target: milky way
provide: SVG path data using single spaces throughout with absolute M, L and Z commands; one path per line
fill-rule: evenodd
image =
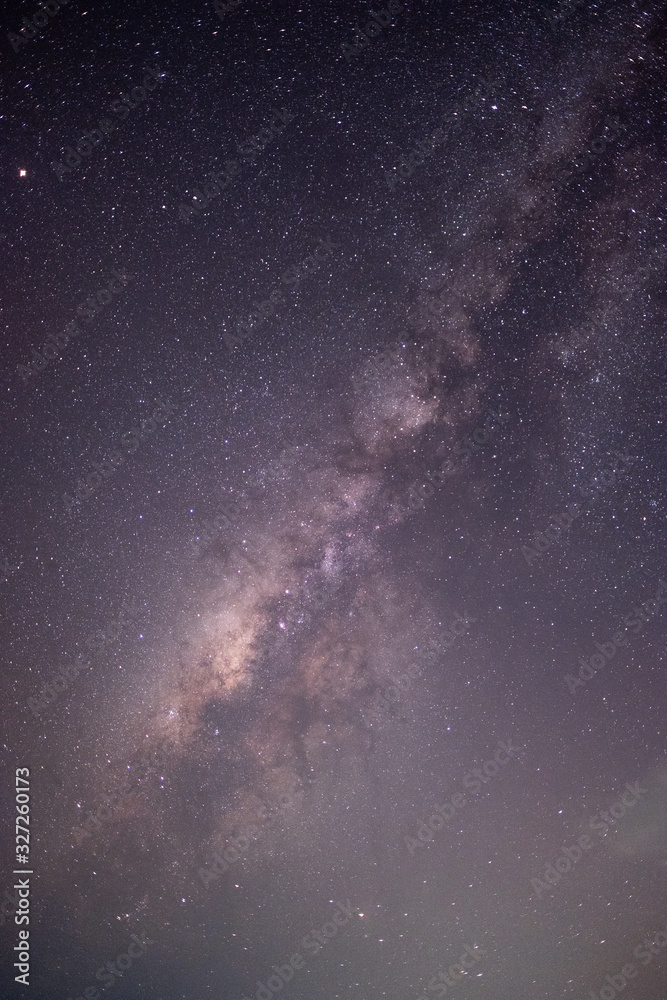
M 354 4 L 234 4 L 60 11 L 7 46 L 5 219 L 0 239 L 12 288 L 5 310 L 4 674 L 6 803 L 13 817 L 14 769 L 30 768 L 30 986 L 36 999 L 106 997 L 349 1000 L 571 996 L 610 999 L 624 964 L 635 963 L 624 996 L 662 1000 L 666 954 L 656 942 L 648 963 L 635 950 L 664 926 L 666 798 L 663 584 L 664 562 L 665 12 L 659 5 L 561 6 L 502 11 L 489 4 L 362 9 Z M 7 959 L 18 940 L 12 835 L 5 838 L 0 932 Z M 3 972 L 2 996 L 25 996 L 25 987 Z M 131 943 L 151 940 L 122 970 Z

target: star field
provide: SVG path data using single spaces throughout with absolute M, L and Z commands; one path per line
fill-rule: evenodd
M 3 694 L 2 995 L 49 1000 L 193 1000 L 488 1000 L 578 998 L 664 1000 L 667 956 L 667 759 L 665 755 L 665 322 L 666 202 L 665 9 L 659 4 L 556 4 L 325 3 L 81 4 L 54 0 L 5 13 L 1 250 L 6 278 L 0 394 L 3 418 Z M 21 768 L 29 771 L 29 850 L 17 851 L 13 829 Z

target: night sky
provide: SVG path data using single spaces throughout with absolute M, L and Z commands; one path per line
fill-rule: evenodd
M 663 1000 L 667 995 L 667 533 L 666 529 L 667 7 L 635 3 L 360 2 L 93 3 L 15 2 L 3 13 L 2 202 L 2 566 L 0 996 L 36 1000 L 606 1000 Z

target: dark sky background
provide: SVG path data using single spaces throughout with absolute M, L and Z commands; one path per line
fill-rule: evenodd
M 196 4 L 69 1 L 43 26 L 13 37 L 38 4 L 14 3 L 3 16 L 2 181 L 2 626 L 1 996 L 68 1000 L 105 985 L 95 974 L 143 934 L 154 943 L 96 996 L 108 1000 L 249 1000 L 297 952 L 306 962 L 274 995 L 289 1000 L 590 1000 L 664 1000 L 667 987 L 667 817 L 665 564 L 667 236 L 666 8 L 659 4 L 400 3 L 389 16 L 360 2 Z M 14 772 L 30 770 L 30 986 L 14 982 Z M 349 903 L 352 914 L 316 955 L 303 939 Z M 584 836 L 588 849 L 550 884 L 551 866 Z M 476 963 L 457 983 L 437 986 L 468 946 Z M 502 740 L 512 745 L 510 761 L 474 780 Z M 598 643 L 613 654 L 597 671 L 586 665 Z M 235 159 L 225 190 L 202 189 Z M 463 803 L 444 822 L 434 811 L 460 793 Z M 94 146 L 80 139 L 108 119 Z M 216 852 L 233 860 L 213 878 Z M 616 991 L 628 962 L 637 974 Z M 615 809 L 606 832 L 598 814 Z

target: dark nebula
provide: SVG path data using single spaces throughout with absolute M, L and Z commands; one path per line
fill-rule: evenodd
M 333 3 L 79 4 L 50 0 L 6 11 L 2 253 L 5 268 L 3 396 L 3 807 L 0 995 L 35 1000 L 273 1000 L 551 1000 L 556 997 L 663 1000 L 667 978 L 667 854 L 665 462 L 667 10 L 659 4 L 566 2 L 503 8 L 490 3 Z M 29 850 L 19 849 L 17 816 L 29 796 Z

